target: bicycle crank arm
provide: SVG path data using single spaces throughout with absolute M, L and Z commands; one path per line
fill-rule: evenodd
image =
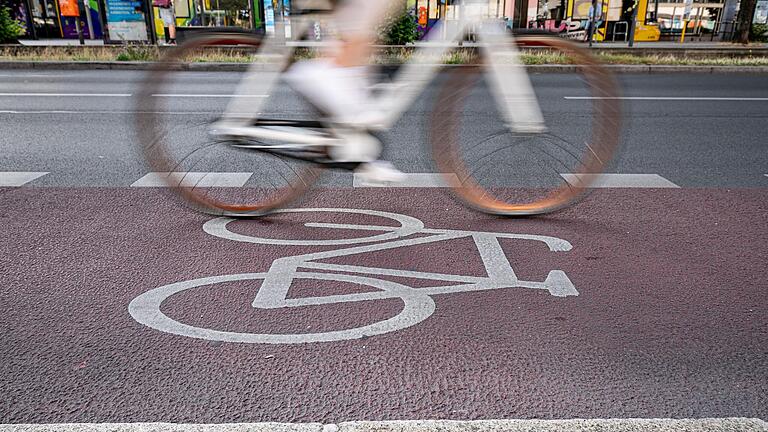
M 239 143 L 235 144 L 229 144 L 230 146 L 239 148 L 259 150 L 275 150 L 279 149 L 286 150 L 295 150 L 324 148 L 323 146 L 319 146 L 315 144 L 295 143 L 278 144 L 248 143 Z
M 315 132 L 305 129 L 300 132 L 290 131 L 288 127 L 269 127 L 247 126 L 214 125 L 208 132 L 213 139 L 220 140 L 264 140 L 283 141 L 293 144 L 285 144 L 286 148 L 290 147 L 295 148 L 299 145 L 329 146 L 334 146 L 339 144 L 339 139 L 320 132 Z M 268 146 L 274 148 L 274 146 Z

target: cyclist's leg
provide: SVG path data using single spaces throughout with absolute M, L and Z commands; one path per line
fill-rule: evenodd
M 286 75 L 287 82 L 336 122 L 347 125 L 365 123 L 370 117 L 367 112 L 371 105 L 368 96 L 367 71 L 365 67 L 372 52 L 372 43 L 376 36 L 376 27 L 386 14 L 390 1 L 346 0 L 339 6 L 334 15 L 334 21 L 339 40 L 339 44 L 325 51 L 322 58 L 296 63 Z
M 366 65 L 372 52 L 372 43 L 376 37 L 377 24 L 383 20 L 394 1 L 347 0 L 343 2 L 335 14 L 334 18 L 341 43 L 337 49 L 329 52 L 323 58 L 299 63 L 293 66 L 287 74 L 286 78 L 291 85 L 319 108 L 327 113 L 333 121 L 352 128 L 346 144 L 333 149 L 331 156 L 339 161 L 352 162 L 365 162 L 359 169 L 361 175 L 371 182 L 396 182 L 402 180 L 402 174 L 389 163 L 377 160 L 382 148 L 377 140 L 364 131 L 356 130 L 358 126 L 364 126 L 370 124 L 378 114 L 372 110 L 373 104 L 369 96 Z

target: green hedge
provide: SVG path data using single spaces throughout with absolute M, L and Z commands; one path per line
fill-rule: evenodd
M 416 17 L 409 13 L 405 12 L 390 19 L 381 31 L 381 38 L 383 43 L 389 45 L 404 45 L 416 41 L 418 36 L 417 29 L 418 29 Z
M 0 43 L 5 42 L 12 42 L 17 40 L 17 38 L 25 33 L 24 25 L 12 18 L 10 14 L 10 8 L 0 6 Z
M 768 42 L 768 24 L 762 24 L 754 23 L 750 31 L 750 40 L 756 42 Z

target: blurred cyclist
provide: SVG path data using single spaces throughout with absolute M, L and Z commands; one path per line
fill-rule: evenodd
M 356 171 L 364 182 L 379 183 L 390 183 L 402 181 L 405 176 L 390 163 L 379 159 L 382 144 L 365 130 L 365 126 L 375 122 L 378 115 L 373 109 L 374 105 L 369 90 L 366 65 L 372 52 L 372 44 L 375 39 L 377 25 L 386 15 L 393 1 L 385 0 L 345 0 L 335 9 L 334 18 L 341 41 L 340 47 L 321 58 L 298 62 L 292 66 L 285 76 L 287 82 L 314 105 L 328 115 L 331 121 L 343 127 L 342 144 L 329 150 L 329 156 L 339 162 L 362 162 Z

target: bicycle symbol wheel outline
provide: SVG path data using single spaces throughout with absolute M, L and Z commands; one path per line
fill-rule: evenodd
M 274 245 L 324 246 L 331 245 L 347 247 L 277 258 L 266 272 L 221 275 L 182 281 L 158 287 L 137 296 L 129 304 L 129 313 L 138 323 L 163 332 L 210 341 L 270 344 L 289 344 L 342 341 L 380 335 L 411 327 L 429 318 L 436 309 L 434 295 L 508 288 L 542 289 L 557 297 L 578 296 L 578 291 L 562 270 L 551 270 L 544 282 L 524 281 L 517 278 L 498 240 L 504 238 L 542 241 L 554 252 L 571 251 L 572 245 L 565 240 L 548 236 L 425 228 L 422 220 L 401 214 L 368 210 L 329 208 L 283 209 L 276 213 L 343 213 L 388 218 L 400 226 L 363 225 L 324 223 L 305 223 L 306 227 L 379 232 L 370 236 L 328 240 L 270 239 L 239 234 L 228 230 L 227 225 L 237 219 L 221 217 L 207 221 L 202 228 L 210 235 L 239 242 Z M 276 309 L 351 302 L 398 299 L 404 304 L 395 316 L 360 327 L 316 333 L 244 333 L 197 327 L 177 321 L 161 311 L 161 304 L 172 296 L 192 289 L 228 282 L 263 280 L 251 305 L 257 309 Z M 488 275 L 482 277 L 347 265 L 320 263 L 319 260 L 459 239 L 473 238 Z M 287 298 L 288 290 L 295 279 L 323 280 L 349 283 L 376 288 L 378 291 L 315 297 Z M 422 279 L 447 282 L 447 285 L 417 288 L 373 276 L 377 275 Z

